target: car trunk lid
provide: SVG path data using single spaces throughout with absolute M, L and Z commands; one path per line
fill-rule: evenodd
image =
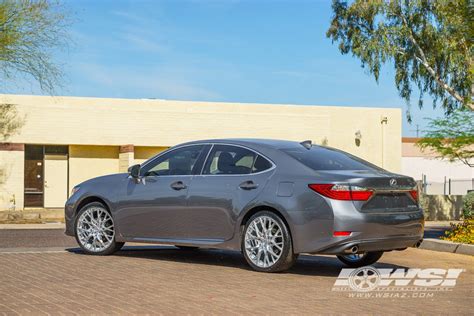
M 332 179 L 336 183 L 346 183 L 355 188 L 365 188 L 374 192 L 367 201 L 362 201 L 353 200 L 354 205 L 358 211 L 366 213 L 406 212 L 414 211 L 418 209 L 417 193 L 413 192 L 416 190 L 416 182 L 410 177 L 400 175 L 382 171 L 365 170 L 361 171 L 354 170 L 354 171 L 345 170 L 343 171 L 322 171 L 318 173 L 325 178 Z

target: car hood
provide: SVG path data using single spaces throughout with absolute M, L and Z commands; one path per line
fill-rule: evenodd
M 93 186 L 98 184 L 103 185 L 109 183 L 117 183 L 127 178 L 129 174 L 125 173 L 116 173 L 118 174 L 113 174 L 101 176 L 90 179 L 83 182 L 76 186 L 84 187 L 87 186 Z

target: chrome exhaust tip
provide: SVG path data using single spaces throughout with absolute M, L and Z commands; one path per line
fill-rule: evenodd
M 354 254 L 358 252 L 359 251 L 359 247 L 356 245 L 354 246 L 353 246 L 344 250 L 344 253 L 350 254 Z

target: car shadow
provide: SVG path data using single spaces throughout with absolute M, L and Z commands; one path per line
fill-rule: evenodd
M 246 262 L 242 254 L 237 251 L 213 249 L 203 249 L 187 250 L 179 249 L 173 246 L 126 246 L 120 251 L 113 256 L 140 258 L 147 260 L 173 261 L 174 262 L 228 267 L 253 271 Z M 337 277 L 342 268 L 348 268 L 334 256 L 318 255 L 301 254 L 293 267 L 283 273 L 288 273 L 302 275 Z M 406 267 L 387 263 L 379 262 L 372 265 L 377 268 L 383 268 L 396 269 L 398 268 L 409 269 Z M 71 248 L 67 251 L 81 255 L 85 255 L 80 248 Z

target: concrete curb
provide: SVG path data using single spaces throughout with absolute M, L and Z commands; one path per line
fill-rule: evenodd
M 424 239 L 419 248 L 422 249 L 435 251 L 462 254 L 474 256 L 474 245 L 456 243 L 448 241 L 428 238 Z
M 464 254 L 474 256 L 474 245 L 462 244 L 461 243 L 457 249 L 456 248 L 456 253 Z
M 71 252 L 76 249 L 71 249 L 63 247 L 50 247 L 46 248 L 41 247 L 37 248 L 1 248 L 0 251 L 0 255 L 5 254 L 23 254 L 42 253 L 62 253 Z
M 458 220 L 442 221 L 430 221 L 426 220 L 425 223 L 425 228 L 428 227 L 447 227 L 448 230 L 451 226 L 451 224 L 458 224 L 463 222 L 462 220 Z
M 0 211 L 0 223 L 11 224 L 9 223 L 16 224 L 14 223 L 23 224 L 32 224 L 48 222 L 57 221 L 64 221 L 64 209 L 59 208 L 57 209 L 28 209 L 20 211 Z

